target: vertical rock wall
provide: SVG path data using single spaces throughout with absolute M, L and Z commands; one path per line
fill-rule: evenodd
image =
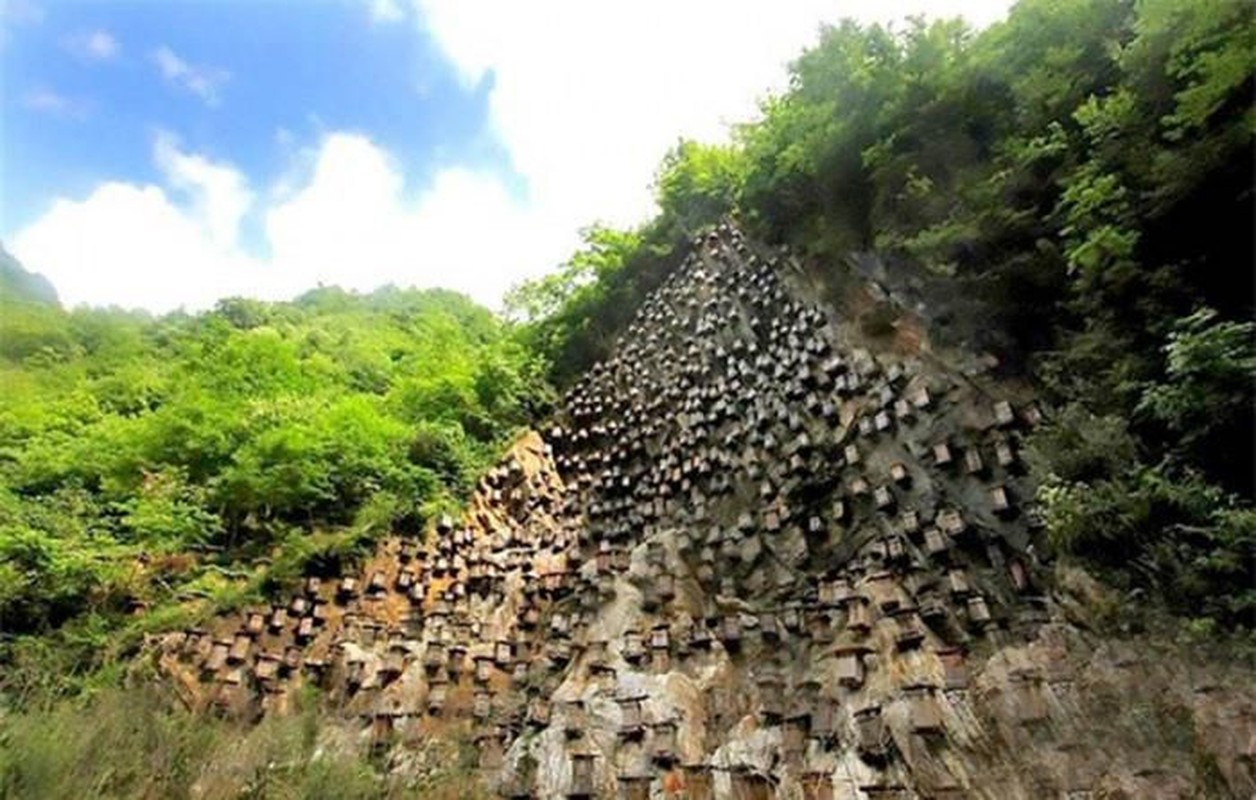
M 643 305 L 615 352 L 568 393 L 550 431 L 525 435 L 479 486 L 462 521 L 442 520 L 430 540 L 388 539 L 358 575 L 309 582 L 289 602 L 167 637 L 160 644 L 162 664 L 193 704 L 245 715 L 284 710 L 303 683 L 319 684 L 378 748 L 465 729 L 474 732 L 484 782 L 508 797 L 653 797 L 814 798 L 1195 796 L 1201 768 L 1164 761 L 1184 748 L 1170 728 L 1188 726 L 1227 790 L 1252 792 L 1253 692 L 1152 670 L 1147 655 L 1101 646 L 1067 620 L 1034 553 L 1033 483 L 1019 456 L 1020 437 L 1040 419 L 1034 404 L 1014 403 L 924 353 L 875 354 L 851 345 L 840 320 L 801 301 L 788 261 L 724 227 L 697 241 L 687 262 Z M 1123 727 L 1124 711 L 1143 703 L 1153 723 Z

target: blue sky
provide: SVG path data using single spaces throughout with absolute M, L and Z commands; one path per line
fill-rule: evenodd
M 0 239 L 28 266 L 51 277 L 67 303 L 116 304 L 157 310 L 206 307 L 227 294 L 285 298 L 321 282 L 368 290 L 382 283 L 450 286 L 492 305 L 509 285 L 555 266 L 576 246 L 579 228 L 596 220 L 631 225 L 651 212 L 649 181 L 660 156 L 681 135 L 709 139 L 726 136 L 727 124 L 750 118 L 758 98 L 783 84 L 785 63 L 813 39 L 818 25 L 845 15 L 886 20 L 923 9 L 988 22 L 1004 13 L 1003 0 L 809 0 L 773 5 L 643 1 L 627 5 L 574 2 L 499 3 L 480 0 L 203 1 L 64 2 L 0 0 Z
M 57 191 L 81 193 L 118 174 L 141 180 L 158 179 L 148 143 L 158 130 L 175 131 L 187 149 L 230 160 L 249 175 L 275 179 L 283 167 L 285 145 L 314 139 L 327 130 L 369 131 L 373 139 L 405 162 L 409 189 L 421 189 L 442 163 L 470 164 L 511 176 L 509 156 L 486 128 L 491 76 L 466 86 L 430 39 L 402 26 L 377 24 L 357 3 L 309 3 L 298 13 L 285 3 L 130 2 L 68 3 L 40 5 L 41 23 L 13 29 L 1 55 L 6 76 L 0 185 L 5 189 L 0 229 L 8 233 L 36 219 Z M 157 54 L 164 52 L 207 74 L 208 85 L 199 94 L 178 78 L 165 78 Z

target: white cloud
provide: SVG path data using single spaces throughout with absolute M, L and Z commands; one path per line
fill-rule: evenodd
M 296 292 L 317 282 L 336 283 L 365 291 L 391 281 L 400 285 L 441 286 L 463 291 L 485 303 L 496 303 L 502 289 L 511 284 L 520 263 L 552 263 L 575 243 L 567 232 L 541 226 L 541 220 L 509 196 L 498 180 L 488 175 L 461 169 L 444 170 L 415 200 L 405 197 L 402 174 L 389 155 L 361 135 L 339 133 L 328 136 L 320 147 L 311 177 L 303 187 L 279 202 L 266 214 L 266 231 L 271 250 L 271 264 L 287 292 Z
M 204 308 L 220 297 L 249 290 L 253 285 L 258 263 L 238 248 L 237 225 L 249 198 L 243 177 L 229 166 L 214 164 L 200 156 L 182 153 L 169 135 L 161 134 L 154 145 L 154 159 L 174 190 L 189 196 L 189 203 L 178 204 L 163 187 L 111 181 L 98 186 L 83 200 L 59 198 L 45 214 L 14 237 L 12 251 L 27 266 L 50 278 L 67 304 L 138 306 L 161 312 L 182 306 Z
M 163 312 L 182 306 L 205 307 L 217 297 L 240 290 L 249 265 L 232 252 L 221 252 L 210 246 L 199 221 L 174 204 L 160 187 L 111 182 L 100 185 L 83 201 L 58 199 L 47 213 L 15 238 L 12 251 L 24 264 L 51 279 L 66 304 L 139 306 Z
M 213 163 L 202 156 L 180 152 L 176 138 L 166 132 L 159 132 L 154 147 L 154 160 L 172 188 L 187 193 L 193 201 L 193 215 L 201 221 L 211 242 L 221 248 L 230 248 L 236 244 L 239 226 L 252 202 L 252 194 L 243 175 L 230 166 Z
M 494 175 L 450 167 L 417 195 L 406 190 L 404 169 L 364 134 L 328 131 L 315 148 L 300 151 L 284 132 L 275 133 L 279 149 L 303 166 L 268 187 L 253 187 L 235 168 L 182 150 L 171 136 L 159 136 L 153 149 L 163 186 L 108 183 L 80 201 L 63 200 L 14 239 L 13 252 L 30 267 L 49 275 L 68 302 L 136 304 L 156 310 L 204 307 L 229 294 L 288 298 L 321 282 L 368 291 L 383 283 L 455 288 L 493 305 L 511 284 L 550 269 L 573 251 L 580 228 L 596 220 L 633 225 L 653 211 L 649 182 L 661 157 L 680 135 L 709 140 L 725 137 L 728 124 L 754 117 L 758 98 L 786 82 L 785 64 L 815 40 L 819 24 L 848 15 L 882 21 L 925 10 L 934 16 L 962 13 L 981 24 L 1003 15 L 1010 0 L 886 0 L 842 3 L 807 0 L 766 6 L 705 0 L 681 3 L 650 0 L 617 6 L 589 3 L 491 3 L 473 0 L 413 0 L 425 27 L 472 85 L 491 71 L 490 124 L 528 184 L 527 201 L 517 201 Z M 208 100 L 217 96 L 213 79 L 198 91 L 192 76 L 201 72 L 164 47 L 153 55 L 165 76 Z M 257 255 L 241 245 L 238 228 L 245 217 L 259 221 L 265 250 Z
M 108 32 L 104 30 L 96 30 L 77 34 L 67 37 L 63 42 L 64 47 L 74 56 L 85 61 L 105 61 L 112 60 L 120 53 L 121 47 L 117 40 Z
M 682 136 L 707 140 L 725 138 L 728 125 L 754 117 L 758 99 L 786 83 L 785 65 L 815 40 L 820 24 L 851 15 L 866 22 L 896 20 L 917 12 L 939 17 L 960 14 L 981 25 L 1003 16 L 1011 0 L 806 0 L 768 5 L 710 0 L 679 3 L 657 0 L 611 5 L 574 0 L 536 3 L 502 3 L 489 0 L 415 0 L 422 23 L 472 85 L 491 69 L 495 82 L 490 101 L 492 123 L 546 216 L 571 229 L 598 217 L 615 224 L 632 224 L 646 217 L 653 207 L 648 183 L 663 154 Z
M 405 11 L 402 5 L 396 0 L 368 0 L 370 16 L 374 22 L 396 22 L 405 18 Z
M 91 103 L 84 99 L 68 96 L 46 87 L 40 87 L 27 92 L 22 99 L 24 107 L 37 112 L 49 115 L 79 119 L 87 117 L 91 109 Z
M 264 229 L 266 255 L 251 254 L 241 243 L 240 223 L 258 200 L 242 174 L 230 166 L 181 150 L 170 133 L 157 136 L 152 155 L 164 179 L 161 186 L 112 182 L 101 185 L 83 200 L 58 199 L 47 213 L 14 237 L 12 251 L 25 265 L 50 277 L 67 304 L 114 304 L 166 311 L 182 306 L 192 309 L 206 308 L 222 297 L 237 294 L 276 299 L 291 297 L 322 282 L 367 291 L 386 283 L 454 288 L 490 304 L 515 277 L 518 262 L 552 263 L 575 244 L 564 232 L 543 226 L 490 176 L 459 169 L 444 170 L 418 197 L 406 196 L 403 174 L 388 153 L 360 134 L 332 133 L 310 155 L 310 171 L 256 211 Z
M 226 70 L 218 67 L 191 64 L 177 55 L 168 46 L 161 46 L 152 52 L 152 59 L 165 79 L 169 82 L 196 95 L 208 105 L 215 106 L 220 102 L 220 90 L 230 77 L 230 73 Z

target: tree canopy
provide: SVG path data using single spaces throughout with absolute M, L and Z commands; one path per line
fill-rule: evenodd
M 9 636 L 46 632 L 73 621 L 80 628 L 128 611 L 203 595 L 224 602 L 294 576 L 312 562 L 348 555 L 356 544 L 388 531 L 421 531 L 427 517 L 456 506 L 507 439 L 547 397 L 541 365 L 490 312 L 455 292 L 382 289 L 366 296 L 322 288 L 285 304 L 230 298 L 206 314 L 156 317 L 118 310 L 63 309 L 6 293 L 0 306 L 0 550 L 0 631 Z

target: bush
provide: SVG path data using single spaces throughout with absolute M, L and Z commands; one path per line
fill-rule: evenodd
M 1026 458 L 1037 474 L 1054 477 L 1057 482 L 1065 484 L 1083 483 L 1120 476 L 1133 465 L 1137 456 L 1136 443 L 1124 420 L 1114 416 L 1096 416 L 1077 404 L 1070 404 L 1057 413 L 1051 423 L 1033 434 L 1027 443 Z
M 1227 627 L 1256 628 L 1256 513 L 1194 474 L 1172 474 L 1165 466 L 1148 467 L 1140 465 L 1121 475 L 1088 483 L 1050 480 L 1039 491 L 1050 544 L 1056 552 L 1078 558 L 1100 569 L 1107 578 L 1126 588 L 1149 586 L 1172 611 L 1189 617 L 1212 619 Z

